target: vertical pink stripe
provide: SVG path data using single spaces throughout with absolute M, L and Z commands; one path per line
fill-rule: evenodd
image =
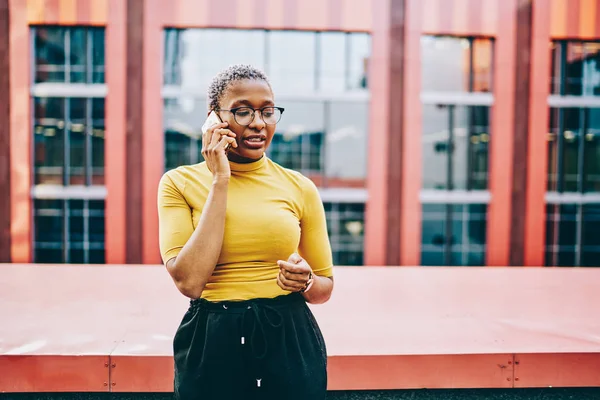
M 90 2 L 88 1 L 84 1 L 78 0 L 80 1 L 77 1 L 76 17 L 78 22 L 81 23 L 86 22 L 86 23 L 90 21 Z
M 45 14 L 45 18 L 44 22 L 47 24 L 58 24 L 60 21 L 59 9 L 60 3 L 59 5 L 59 0 L 45 0 L 44 2 Z
M 580 9 L 580 0 L 569 0 L 568 4 L 567 13 L 567 34 L 569 38 L 575 38 L 579 37 L 579 27 L 580 23 L 579 19 Z
M 122 264 L 126 262 L 126 179 L 124 173 L 125 169 L 126 145 L 126 71 L 127 67 L 126 34 L 126 2 L 122 0 L 110 0 L 108 6 L 108 22 L 106 28 L 106 53 L 111 57 L 107 57 L 106 72 L 106 82 L 108 90 L 105 106 L 105 116 L 106 126 L 105 147 L 111 151 L 106 153 L 111 155 L 105 161 L 105 178 L 107 193 L 105 208 L 105 229 L 107 233 L 105 239 L 105 256 L 107 264 Z
M 297 27 L 297 20 L 298 0 L 285 0 L 283 8 L 283 21 L 284 29 L 293 29 Z
M 255 4 L 256 0 L 237 0 L 234 10 L 230 11 L 233 13 L 235 10 L 236 18 L 236 22 L 235 26 L 238 28 L 255 28 L 255 22 L 254 17 L 257 13 L 256 12 L 257 8 Z
M 423 0 L 424 2 L 423 9 L 426 11 L 422 13 L 422 27 L 423 33 L 428 34 L 434 34 L 439 32 L 440 23 L 440 10 L 438 0 Z
M 498 15 L 500 7 L 501 7 L 502 1 L 498 0 L 481 0 L 482 4 L 482 33 L 487 35 L 492 36 L 497 34 L 498 26 Z M 510 18 L 516 18 L 516 15 Z
M 203 27 L 212 26 L 211 21 L 209 21 L 209 4 L 214 2 L 207 0 L 179 0 L 176 5 L 178 7 L 176 13 L 176 19 L 172 26 L 177 27 Z
M 412 266 L 421 264 L 421 249 L 422 211 L 419 196 L 422 185 L 422 106 L 419 100 L 421 89 L 421 58 L 420 43 L 422 27 L 422 0 L 406 0 L 407 4 L 406 15 L 406 39 L 405 44 L 406 51 L 404 77 L 404 121 L 403 130 L 401 195 L 402 199 L 400 242 L 400 264 L 404 266 Z
M 600 3 L 596 3 L 595 13 L 594 18 L 595 22 L 594 27 L 595 25 L 595 32 L 594 37 L 599 38 L 600 38 Z
M 59 11 L 59 19 L 61 24 L 75 24 L 77 21 L 77 5 L 76 0 L 60 0 Z
M 514 138 L 512 133 L 514 129 L 514 88 L 516 76 L 515 42 L 516 38 L 516 0 L 502 0 L 497 18 L 501 21 L 496 39 L 493 72 L 493 92 L 495 100 L 491 113 L 491 136 L 489 175 L 489 189 L 493 198 L 488 206 L 487 225 L 487 243 L 486 266 L 509 266 L 511 228 L 512 196 L 513 173 L 519 173 L 513 170 L 513 160 Z M 512 134 L 502 134 L 509 131 Z
M 551 38 L 565 38 L 567 34 L 567 27 L 568 5 L 567 0 L 551 0 L 549 9 L 551 10 L 550 16 L 551 24 L 550 28 L 551 30 Z M 536 2 L 539 7 L 549 7 L 545 1 L 544 3 Z
M 539 266 L 544 264 L 545 244 L 545 195 L 547 188 L 547 147 L 548 115 L 549 111 L 547 101 L 549 90 L 548 80 L 550 69 L 550 53 L 548 49 L 548 44 L 550 40 L 550 10 L 544 6 L 545 0 L 535 0 L 533 10 L 532 35 L 530 105 L 529 126 L 529 149 L 536 150 L 528 152 L 527 183 L 527 191 L 524 265 L 529 266 Z
M 342 30 L 351 31 L 371 31 L 373 27 L 372 26 L 373 16 L 372 16 L 374 8 L 379 6 L 378 0 L 365 0 L 357 2 L 350 0 L 344 0 L 344 4 L 341 9 L 342 17 Z
M 30 108 L 29 75 L 21 72 L 30 70 L 29 33 L 27 3 L 21 0 L 9 0 L 10 20 L 10 35 L 9 39 L 10 49 L 10 143 L 11 165 L 10 173 L 11 197 L 11 261 L 17 263 L 30 263 L 32 259 L 32 219 L 31 200 L 30 196 L 32 167 L 31 157 L 32 135 L 30 124 Z
M 217 1 L 209 1 L 208 6 L 208 12 L 209 18 L 208 22 L 210 26 L 217 27 L 236 27 L 236 10 L 238 5 L 236 0 L 219 0 Z
M 483 28 L 482 24 L 483 18 L 483 4 L 482 0 L 469 0 L 468 5 L 468 25 L 469 29 L 472 33 L 479 34 L 483 34 Z
M 267 0 L 255 0 L 254 15 L 255 26 L 258 28 L 264 28 L 267 26 L 268 4 Z
M 328 14 L 328 24 L 330 29 L 335 30 L 342 30 L 342 7 L 350 7 L 342 0 L 330 0 L 326 2 L 329 9 Z
M 144 85 L 143 91 L 144 95 L 143 124 L 144 131 L 143 140 L 143 210 L 143 249 L 142 259 L 144 264 L 152 264 L 161 263 L 158 242 L 158 216 L 156 210 L 156 200 L 158 183 L 164 171 L 164 147 L 163 116 L 163 104 L 161 94 L 162 80 L 161 69 L 163 53 L 162 46 L 157 46 L 156 43 L 162 43 L 161 8 L 162 0 L 146 0 L 144 35 L 144 59 L 143 63 Z
M 437 0 L 437 7 L 439 11 L 440 18 L 436 33 L 441 33 L 448 34 L 452 33 L 453 27 L 453 20 L 454 0 Z
M 328 17 L 329 7 L 327 7 L 327 0 L 303 0 L 297 4 L 296 13 L 295 12 L 296 21 L 295 23 L 297 28 L 309 30 L 325 30 L 329 29 L 328 24 Z
M 389 21 L 390 0 L 380 0 L 377 6 L 373 11 L 372 50 L 368 78 L 370 94 L 368 162 L 368 172 L 367 187 L 369 196 L 366 206 L 365 216 L 364 263 L 371 266 L 381 266 L 386 264 L 387 225 L 388 167 L 389 152 L 380 150 L 387 148 L 389 143 L 389 126 L 388 121 L 390 117 L 389 102 L 389 64 L 390 60 L 389 49 L 390 44 Z

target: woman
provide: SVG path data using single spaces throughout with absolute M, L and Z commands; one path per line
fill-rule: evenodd
M 266 157 L 265 152 L 271 142 L 283 109 L 276 106 L 268 79 L 262 72 L 250 66 L 235 65 L 218 74 L 211 82 L 208 93 L 209 111 L 214 111 L 223 122 L 209 128 L 202 136 L 202 153 L 206 162 L 169 171 L 161 178 L 158 197 L 161 255 L 168 271 L 181 293 L 193 299 L 174 338 L 175 390 L 178 399 L 324 399 L 326 395 L 326 347 L 320 330 L 306 303 L 325 303 L 333 290 L 332 259 L 324 211 L 316 186 L 300 173 L 283 168 Z

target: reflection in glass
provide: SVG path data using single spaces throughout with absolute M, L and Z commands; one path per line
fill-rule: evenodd
M 63 244 L 64 228 L 63 221 L 64 219 L 63 200 L 34 200 L 34 232 L 35 238 L 34 263 L 59 263 L 63 262 Z
M 323 138 L 325 130 L 324 107 L 322 102 L 287 101 L 281 104 L 286 110 L 279 124 L 267 153 L 273 161 L 287 168 L 293 169 L 308 175 L 316 175 L 317 181 L 321 176 L 323 167 L 322 161 Z
M 35 184 L 40 184 L 45 183 L 63 185 L 64 154 L 65 100 L 61 98 L 34 98 L 34 136 L 35 140 L 34 161 Z
M 312 32 L 294 31 L 271 31 L 267 38 L 269 49 L 267 56 L 268 73 L 275 93 L 300 93 L 314 91 L 316 82 L 315 67 L 316 41 L 316 33 Z
M 104 29 L 91 29 L 91 35 L 92 57 L 91 63 L 92 67 L 92 79 L 91 83 L 105 83 L 105 33 Z
M 334 265 L 355 266 L 363 265 L 364 245 L 364 203 L 334 203 L 328 202 L 324 204 L 327 222 L 328 232 L 332 249 Z
M 552 66 L 551 68 L 550 87 L 550 93 L 556 95 L 561 95 L 561 86 L 562 78 L 561 78 L 564 67 L 562 59 L 565 56 L 564 51 L 564 45 L 560 42 L 553 42 L 550 49 Z
M 84 28 L 72 28 L 69 33 L 70 50 L 69 54 L 70 58 L 70 63 L 69 67 L 70 71 L 70 83 L 85 83 L 87 80 L 87 34 L 88 30 Z
M 485 266 L 486 226 L 486 213 L 487 206 L 482 204 L 457 205 L 445 204 L 423 204 L 422 243 L 422 265 Z
M 596 42 L 588 42 L 583 44 L 584 52 L 584 57 L 582 63 L 582 74 L 583 78 L 582 87 L 582 94 L 585 96 L 600 96 L 600 43 Z
M 321 32 L 318 37 L 318 47 L 319 51 L 318 62 L 318 90 L 325 92 L 341 92 L 346 90 L 346 47 L 346 34 L 339 32 Z
M 325 104 L 328 119 L 325 149 L 325 170 L 328 187 L 342 186 L 347 187 L 364 187 L 366 178 L 368 139 L 368 101 L 360 102 L 338 101 Z
M 471 91 L 476 92 L 492 92 L 493 46 L 493 42 L 488 39 L 473 39 L 473 63 L 472 67 L 473 71 L 472 82 L 473 87 Z
M 82 98 L 71 98 L 66 101 L 69 106 L 69 120 L 68 124 L 70 157 L 69 158 L 69 184 L 74 185 L 85 185 L 86 157 L 86 112 L 87 100 Z
M 65 29 L 52 27 L 44 28 L 40 27 L 35 29 L 35 82 L 65 82 L 65 64 L 66 60 L 65 53 Z
M 423 115 L 422 155 L 423 163 L 423 188 L 428 189 L 449 189 L 448 184 L 448 176 L 447 161 L 449 149 L 449 108 L 446 106 L 428 105 L 422 105 Z
M 583 74 L 582 61 L 584 57 L 584 50 L 581 42 L 570 42 L 565 45 L 567 45 L 565 61 L 566 65 L 563 67 L 565 71 L 564 94 L 567 95 L 582 95 L 582 86 Z
M 177 99 L 164 99 L 164 106 L 165 155 L 165 169 L 169 170 L 182 165 L 187 165 L 194 164 L 204 161 L 201 152 L 201 127 L 205 120 L 207 115 L 207 108 L 205 99 L 201 99 L 182 97 Z
M 587 117 L 586 132 L 583 139 L 584 141 L 584 154 L 583 179 L 584 191 L 589 192 L 600 192 L 600 109 L 596 108 L 587 110 Z
M 553 43 L 553 62 L 552 93 L 559 94 L 581 96 L 600 96 L 600 43 L 596 42 L 562 41 Z
M 580 143 L 583 129 L 580 109 L 567 108 L 563 110 L 564 125 L 562 142 L 563 148 L 563 169 L 564 191 L 571 192 L 575 192 L 579 190 L 578 185 L 579 178 L 578 170 L 578 166 L 580 154 Z
M 558 187 L 559 173 L 558 174 L 559 140 L 559 110 L 551 107 L 549 114 L 550 119 L 549 124 L 549 133 L 547 138 L 548 144 L 548 165 L 547 188 L 548 191 L 557 191 Z
M 577 219 L 577 205 L 566 205 L 548 204 L 546 207 L 546 266 L 576 266 L 576 261 Z
M 595 204 L 591 205 L 583 205 L 583 243 L 581 263 L 582 266 L 587 266 L 600 267 L 600 204 Z
M 368 77 L 369 61 L 371 53 L 371 36 L 366 33 L 352 33 L 348 35 L 350 51 L 349 58 L 349 76 L 348 89 L 366 89 L 368 85 L 367 79 Z
M 104 185 L 105 181 L 105 172 L 104 168 L 105 164 L 105 102 L 103 98 L 92 98 L 91 113 L 92 128 L 91 135 L 91 183 L 94 185 Z
M 422 91 L 452 91 L 469 92 L 469 87 L 470 57 L 471 47 L 469 39 L 464 38 L 446 37 L 424 36 L 421 39 L 421 44 L 422 60 L 421 64 L 422 70 Z

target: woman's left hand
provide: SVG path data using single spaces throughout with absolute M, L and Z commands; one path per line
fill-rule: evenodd
M 295 292 L 299 292 L 305 289 L 312 275 L 312 269 L 304 259 L 294 252 L 286 261 L 279 260 L 277 263 L 280 269 L 277 279 L 278 286 L 287 291 Z

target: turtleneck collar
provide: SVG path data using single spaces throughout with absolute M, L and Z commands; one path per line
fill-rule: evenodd
M 264 154 L 260 159 L 253 162 L 247 163 L 236 163 L 229 160 L 231 171 L 234 172 L 246 172 L 255 171 L 261 168 L 266 165 L 266 157 Z

